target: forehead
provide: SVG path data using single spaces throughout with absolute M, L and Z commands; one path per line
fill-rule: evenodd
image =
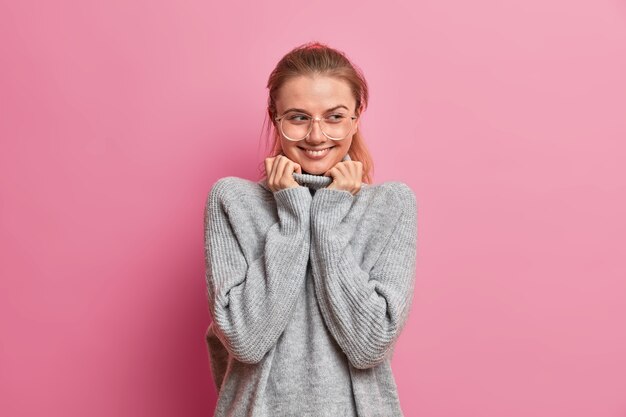
M 333 77 L 319 76 L 299 76 L 286 81 L 277 93 L 276 103 L 278 110 L 294 107 L 300 108 L 312 111 L 323 111 L 329 108 L 342 104 L 353 110 L 356 103 L 349 85 L 346 81 Z

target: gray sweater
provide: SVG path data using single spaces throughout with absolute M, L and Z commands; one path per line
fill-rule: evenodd
M 215 182 L 208 195 L 204 221 L 207 294 L 212 321 L 206 333 L 211 371 L 219 395 L 214 416 L 284 417 L 403 416 L 390 363 L 394 346 L 408 316 L 413 296 L 417 235 L 417 207 L 414 193 L 405 183 L 394 181 L 373 185 L 365 183 L 354 197 L 349 191 L 325 188 L 333 179 L 319 175 L 293 173 L 294 178 L 301 186 L 272 192 L 264 179 L 256 182 L 232 176 L 222 178 Z

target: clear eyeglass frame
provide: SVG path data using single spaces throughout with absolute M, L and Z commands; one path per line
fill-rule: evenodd
M 283 131 L 282 122 L 285 116 L 293 112 L 288 112 L 284 114 L 273 119 L 278 122 L 280 131 L 283 136 L 288 140 L 296 142 L 306 139 L 310 134 L 312 132 L 313 124 L 316 120 L 320 125 L 320 130 L 324 136 L 331 140 L 338 141 L 342 140 L 348 137 L 351 131 L 354 124 L 354 120 L 358 118 L 358 116 L 350 116 L 350 128 L 345 136 L 341 138 L 335 138 L 328 135 L 323 131 L 321 123 L 323 117 L 312 117 L 309 126 L 308 130 L 305 136 L 300 139 L 296 139 L 288 137 Z

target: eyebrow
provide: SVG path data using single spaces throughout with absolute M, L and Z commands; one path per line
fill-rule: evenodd
M 309 112 L 303 109 L 297 108 L 290 108 L 283 112 L 282 114 L 285 114 L 292 111 L 303 113 L 310 114 Z M 349 109 L 347 106 L 343 105 L 338 105 L 336 106 L 335 106 L 326 110 L 325 112 L 327 112 L 335 110 L 342 107 L 349 111 Z

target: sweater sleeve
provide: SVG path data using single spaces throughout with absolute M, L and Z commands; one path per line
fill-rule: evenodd
M 417 244 L 417 206 L 415 196 L 406 184 L 399 182 L 391 182 L 396 199 L 387 201 L 386 207 L 380 207 L 381 215 L 386 215 L 385 209 L 391 204 L 398 205 L 399 216 L 390 235 L 370 271 L 362 270 L 349 242 L 351 235 L 349 222 L 345 221 L 355 198 L 349 191 L 323 188 L 316 192 L 311 207 L 311 224 L 312 230 L 311 257 L 316 294 L 323 317 L 331 333 L 354 367 L 364 369 L 378 365 L 393 347 L 407 319 L 413 295 Z
M 242 250 L 242 239 L 254 236 L 255 230 L 245 222 L 239 221 L 246 207 L 239 200 L 243 197 L 237 194 L 237 187 L 229 179 L 234 177 L 226 177 L 219 180 L 212 188 L 207 199 L 204 224 L 205 234 L 205 264 L 207 291 L 215 332 L 226 348 L 237 360 L 247 363 L 258 363 L 275 343 L 284 330 L 293 310 L 299 291 L 304 286 L 310 248 L 310 204 L 312 198 L 308 189 L 304 187 L 287 188 L 273 193 L 277 209 L 278 221 L 269 227 L 265 236 L 262 250 L 256 255 L 251 255 Z

